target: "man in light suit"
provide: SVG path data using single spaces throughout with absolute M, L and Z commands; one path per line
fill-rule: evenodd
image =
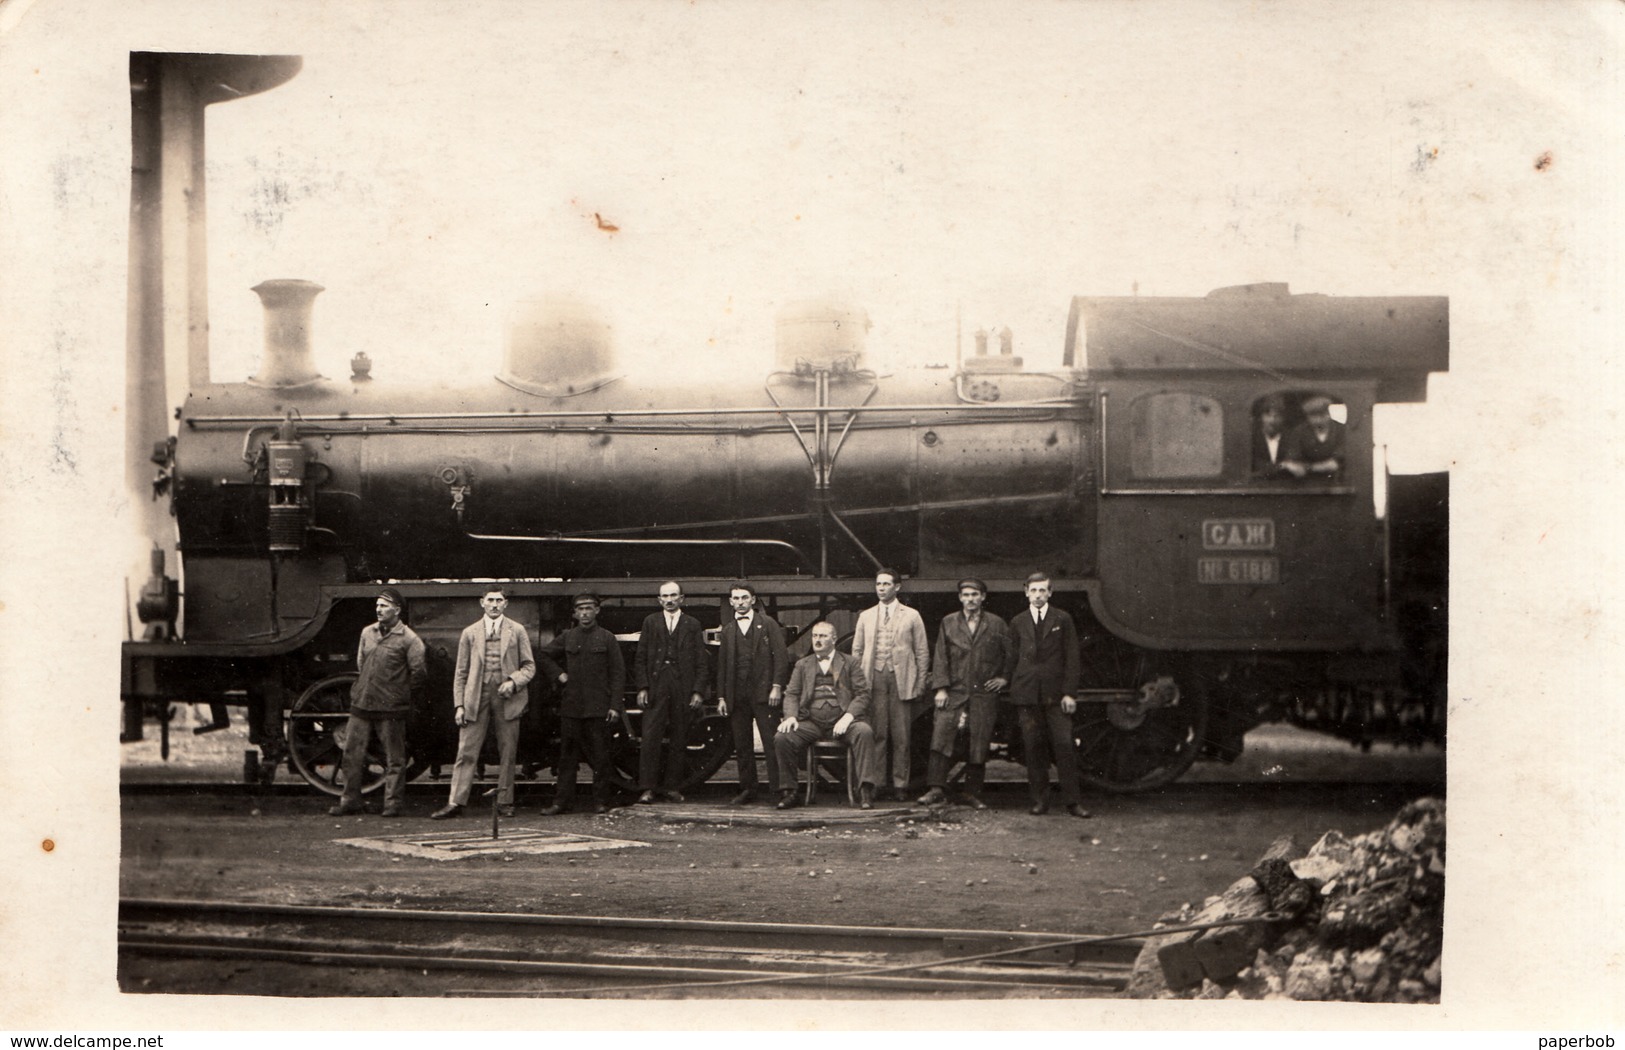
M 741 789 L 730 804 L 743 806 L 756 800 L 758 787 L 753 726 L 759 734 L 765 748 L 770 792 L 779 793 L 780 778 L 773 750 L 773 738 L 790 666 L 782 628 L 775 620 L 756 608 L 755 588 L 741 580 L 732 585 L 729 594 L 731 616 L 726 616 L 719 632 L 719 654 L 716 684 L 719 713 L 729 719 Z
M 874 579 L 878 605 L 859 613 L 851 649 L 871 692 L 868 720 L 873 728 L 879 767 L 883 774 L 889 749 L 891 757 L 893 791 L 881 791 L 881 797 L 906 798 L 910 776 L 910 729 L 913 719 L 925 709 L 920 698 L 929 668 L 930 654 L 924 622 L 919 613 L 898 601 L 900 577 L 893 569 L 881 568 Z
M 537 671 L 531 643 L 522 625 L 504 615 L 508 600 L 502 587 L 488 587 L 481 600 L 484 616 L 461 633 L 454 679 L 454 716 L 460 732 L 448 804 L 431 815 L 432 820 L 458 816 L 467 805 L 475 771 L 489 728 L 495 723 L 501 763 L 497 799 L 501 815 L 513 816 L 515 767 L 521 719 L 529 700 L 528 685 Z
M 1007 700 L 1017 706 L 1034 816 L 1049 811 L 1049 765 L 1052 756 L 1059 777 L 1061 801 L 1070 815 L 1084 819 L 1091 815 L 1082 808 L 1072 721 L 1081 674 L 1077 632 L 1071 617 L 1065 611 L 1050 605 L 1051 581 L 1045 573 L 1033 573 L 1025 586 L 1030 609 L 1014 616 L 1009 626 L 1016 657 Z
M 634 661 L 634 674 L 638 705 L 642 710 L 639 770 L 640 804 L 653 803 L 657 796 L 672 802 L 684 801 L 680 792 L 690 719 L 699 714 L 703 703 L 707 665 L 701 623 L 682 611 L 684 597 L 680 583 L 668 580 L 660 585 L 657 596 L 662 610 L 648 615 L 642 625 Z
M 776 808 L 789 809 L 797 806 L 798 771 L 809 747 L 816 741 L 833 738 L 842 740 L 851 751 L 854 775 L 860 782 L 860 807 L 867 810 L 873 807 L 875 785 L 880 777 L 879 754 L 870 724 L 866 722 L 870 693 L 856 660 L 836 651 L 834 626 L 822 621 L 811 628 L 812 653 L 796 662 L 785 697 L 785 713 L 772 744 L 780 769 L 780 780 L 783 790 Z

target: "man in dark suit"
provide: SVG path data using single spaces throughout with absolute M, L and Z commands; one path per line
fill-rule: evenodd
M 1065 611 L 1050 605 L 1051 583 L 1047 574 L 1035 573 L 1028 577 L 1025 589 L 1030 608 L 1014 617 L 1009 626 L 1016 659 L 1007 699 L 1017 707 L 1034 815 L 1046 813 L 1049 807 L 1049 765 L 1052 757 L 1059 777 L 1061 801 L 1070 815 L 1084 819 L 1091 815 L 1081 806 L 1080 783 L 1071 721 L 1081 674 L 1077 633 L 1071 617 Z
M 1251 460 L 1251 471 L 1254 477 L 1261 478 L 1284 477 L 1287 473 L 1281 466 L 1283 446 L 1286 430 L 1286 404 L 1284 395 L 1278 393 L 1268 395 L 1259 401 L 1253 429 Z
M 684 801 L 680 793 L 690 716 L 699 712 L 703 703 L 707 665 L 700 622 L 682 611 L 684 597 L 680 584 L 668 580 L 657 590 L 661 611 L 648 616 L 643 623 L 633 665 L 638 705 L 643 710 L 639 767 L 640 804 L 655 802 L 657 785 L 663 784 L 658 796 L 672 802 Z M 665 766 L 665 780 L 660 779 L 662 758 Z
M 757 608 L 754 587 L 743 581 L 733 584 L 728 595 L 732 616 L 726 618 L 719 632 L 720 647 L 716 688 L 720 714 L 729 718 L 739 775 L 740 791 L 731 804 L 745 805 L 757 799 L 758 785 L 753 727 L 759 732 L 766 754 L 769 790 L 776 794 L 781 786 L 773 749 L 773 738 L 790 666 L 782 629 L 778 623 Z
M 1314 476 L 1335 480 L 1343 467 L 1346 439 L 1345 426 L 1330 417 L 1331 398 L 1317 393 L 1308 397 L 1301 403 L 1305 420 L 1291 430 L 1284 441 L 1281 462 L 1282 468 L 1298 478 Z
M 842 740 L 851 751 L 854 775 L 860 782 L 860 807 L 871 810 L 881 770 L 874 732 L 866 720 L 870 703 L 870 691 L 857 659 L 836 651 L 834 626 L 822 621 L 811 628 L 812 653 L 796 662 L 785 696 L 785 714 L 772 744 L 778 760 L 782 790 L 777 809 L 791 809 L 797 805 L 798 771 L 809 747 L 817 741 L 832 738 Z
M 595 622 L 600 606 L 595 594 L 579 594 L 573 600 L 573 617 L 577 625 L 566 631 L 539 654 L 539 661 L 550 677 L 563 688 L 560 704 L 561 750 L 554 804 L 540 812 L 544 815 L 555 815 L 572 810 L 583 741 L 594 773 L 595 812 L 609 811 L 609 785 L 608 728 L 624 715 L 625 666 L 616 637 Z M 566 666 L 561 669 L 553 657 L 563 656 Z

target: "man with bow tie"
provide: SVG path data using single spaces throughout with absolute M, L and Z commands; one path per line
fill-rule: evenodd
M 671 802 L 682 802 L 681 786 L 690 719 L 699 713 L 703 703 L 707 665 L 703 644 L 703 630 L 698 620 L 682 611 L 684 597 L 680 583 L 668 580 L 660 585 L 657 596 L 662 610 L 647 616 L 643 623 L 633 665 L 638 704 L 642 711 L 639 768 L 640 804 L 653 803 L 657 796 Z M 666 777 L 661 779 L 662 763 Z
M 731 615 L 725 616 L 719 632 L 719 653 L 716 685 L 719 713 L 729 719 L 738 771 L 740 790 L 730 804 L 747 806 L 757 798 L 759 780 L 756 767 L 754 730 L 759 734 L 765 749 L 770 792 L 778 794 L 781 781 L 773 749 L 773 739 L 790 665 L 782 628 L 773 618 L 757 608 L 754 586 L 742 580 L 733 584 L 728 595 Z
M 1035 573 L 1028 577 L 1025 589 L 1030 608 L 1013 618 L 1010 627 L 1016 659 L 1007 698 L 1017 708 L 1034 816 L 1049 811 L 1049 766 L 1052 758 L 1058 774 L 1061 800 L 1070 816 L 1085 818 L 1091 816 L 1082 806 L 1072 721 L 1081 674 L 1077 632 L 1069 613 L 1050 604 L 1051 582 L 1045 573 Z
M 431 819 L 446 819 L 459 815 L 467 805 L 478 760 L 490 727 L 496 726 L 501 765 L 497 800 L 502 816 L 513 816 L 515 765 L 522 717 L 529 703 L 528 685 L 537 670 L 531 644 L 523 625 L 505 616 L 508 600 L 503 587 L 488 587 L 481 600 L 482 618 L 461 632 L 454 681 L 454 720 L 460 732 L 448 804 L 431 815 Z
M 816 741 L 834 738 L 842 741 L 851 751 L 855 779 L 860 781 L 860 807 L 872 809 L 876 784 L 880 777 L 879 755 L 874 732 L 866 721 L 871 693 L 855 657 L 848 657 L 835 649 L 835 629 L 827 622 L 816 623 L 810 630 L 812 653 L 796 662 L 785 696 L 785 714 L 772 744 L 777 756 L 782 789 L 777 809 L 797 807 L 798 772 L 809 747 Z

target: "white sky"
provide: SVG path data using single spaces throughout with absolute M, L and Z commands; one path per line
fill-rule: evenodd
M 1453 466 L 1451 830 L 1454 843 L 1443 1012 L 1337 1015 L 1342 1024 L 1559 1027 L 1622 1023 L 1621 792 L 1619 478 L 1621 62 L 1625 5 L 1617 3 L 962 2 L 282 2 L 7 0 L 0 4 L 0 477 L 0 821 L 23 845 L 54 834 L 58 852 L 11 851 L 9 881 L 38 906 L 0 911 L 0 937 L 28 946 L 26 970 L 54 976 L 48 996 L 16 966 L 0 972 L 0 996 L 42 1025 L 168 1016 L 161 1001 L 121 1002 L 106 987 L 118 841 L 117 808 L 75 800 L 116 797 L 113 710 L 126 552 L 109 540 L 129 518 L 121 461 L 129 145 L 127 62 L 131 49 L 304 54 L 305 71 L 282 89 L 217 107 L 210 122 L 214 365 L 218 378 L 246 377 L 258 361 L 262 313 L 249 287 L 271 276 L 318 280 L 316 360 L 332 376 L 365 348 L 382 374 L 491 374 L 511 302 L 540 291 L 575 292 L 603 304 L 631 366 L 757 375 L 770 359 L 773 311 L 785 300 L 841 292 L 872 314 L 871 350 L 884 362 L 951 360 L 956 308 L 967 327 L 1010 325 L 1034 366 L 1058 365 L 1068 299 L 1076 294 L 1201 295 L 1218 286 L 1268 280 L 1332 295 L 1447 295 L 1452 303 L 1452 369 L 1425 407 L 1394 408 L 1378 421 L 1399 471 Z M 238 1005 L 215 1023 L 289 1025 L 285 1004 Z M 342 1004 L 310 1003 L 298 1016 L 352 1024 Z

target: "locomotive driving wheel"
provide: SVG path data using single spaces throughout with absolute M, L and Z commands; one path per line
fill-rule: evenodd
M 344 785 L 342 763 L 349 718 L 348 714 L 350 687 L 358 676 L 352 672 L 321 679 L 306 689 L 294 703 L 287 716 L 286 733 L 289 756 L 294 768 L 308 783 L 327 794 L 341 795 Z M 364 795 L 382 787 L 386 762 L 382 742 L 375 737 L 368 745 L 366 767 L 361 791 Z M 406 779 L 410 781 L 423 770 L 424 764 L 412 758 L 409 740 Z
M 731 728 L 727 719 L 708 706 L 700 717 L 692 719 L 689 725 L 684 766 L 684 776 L 679 789 L 685 792 L 697 789 L 706 783 L 721 767 L 732 754 Z M 610 755 L 615 774 L 612 778 L 622 789 L 637 791 L 639 775 L 640 742 L 632 739 L 618 726 L 611 734 Z
M 1125 793 L 1151 789 L 1171 783 L 1188 769 L 1202 748 L 1207 722 L 1206 703 L 1187 686 L 1183 689 L 1170 664 L 1159 661 L 1160 655 L 1139 650 L 1105 634 L 1088 640 L 1082 649 L 1084 686 L 1072 723 L 1080 774 L 1085 781 L 1110 792 Z

